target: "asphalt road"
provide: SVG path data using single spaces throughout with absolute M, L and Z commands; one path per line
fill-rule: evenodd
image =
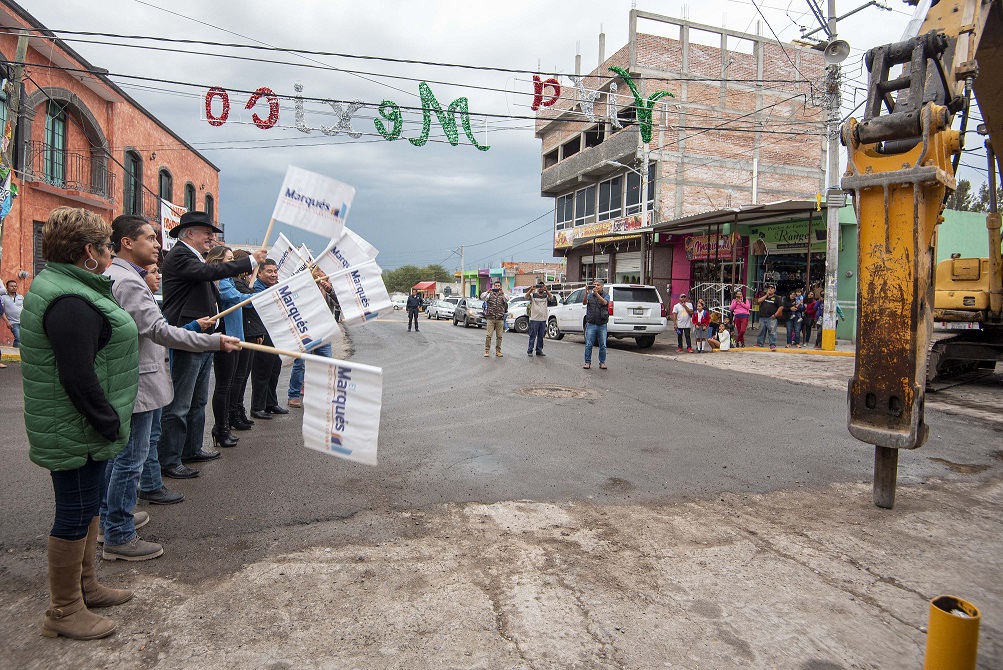
M 313 522 L 345 519 L 366 511 L 412 510 L 448 502 L 524 500 L 632 505 L 714 497 L 723 492 L 749 493 L 872 479 L 871 449 L 849 437 L 845 425 L 845 391 L 802 384 L 777 376 L 746 374 L 647 355 L 675 351 L 667 336 L 644 353 L 628 340 L 611 343 L 607 370 L 582 370 L 583 338 L 571 335 L 545 344 L 546 358 L 526 357 L 526 335 L 506 333 L 503 358 L 483 358 L 484 330 L 422 319 L 420 333 L 406 332 L 404 312 L 396 312 L 352 331 L 354 361 L 383 366 L 385 378 L 378 468 L 367 467 L 303 449 L 297 413 L 259 424 L 215 462 L 203 464 L 200 479 L 167 482 L 188 496 L 182 505 L 149 508 L 154 519 L 141 535 L 165 543 L 166 555 L 143 566 L 142 571 L 184 580 L 224 573 L 272 552 L 311 546 Z M 18 365 L 0 371 L 6 393 L 0 394 L 0 509 L 0 552 L 43 549 L 53 513 L 48 472 L 28 462 Z M 972 451 L 999 448 L 999 428 L 949 413 L 930 410 L 931 440 L 923 449 L 900 457 L 900 484 L 953 476 L 942 463 L 969 463 Z M 16 588 L 36 587 L 44 570 L 44 550 L 29 562 L 0 561 L 0 577 Z M 372 540 L 400 529 L 363 525 L 357 531 Z M 126 572 L 137 568 L 109 563 L 102 569 Z

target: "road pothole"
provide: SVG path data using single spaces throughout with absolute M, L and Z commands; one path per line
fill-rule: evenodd
M 553 399 L 594 399 L 598 398 L 598 394 L 590 390 L 578 387 L 572 387 L 556 385 L 539 385 L 535 386 L 524 387 L 516 389 L 516 393 L 532 397 L 539 397 Z

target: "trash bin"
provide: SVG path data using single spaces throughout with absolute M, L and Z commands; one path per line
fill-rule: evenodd
M 954 596 L 942 595 L 931 600 L 927 637 L 924 670 L 975 670 L 976 666 L 980 616 L 980 612 L 974 605 Z

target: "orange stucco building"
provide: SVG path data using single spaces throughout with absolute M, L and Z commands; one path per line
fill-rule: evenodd
M 218 218 L 219 169 L 111 81 L 104 73 L 63 43 L 18 4 L 0 0 L 0 53 L 4 80 L 12 79 L 20 30 L 29 32 L 18 119 L 10 153 L 19 194 L 2 225 L 2 255 L 0 259 L 0 279 L 18 279 L 22 293 L 44 265 L 39 244 L 41 227 L 50 211 L 58 206 L 86 207 L 110 221 L 122 213 L 137 213 L 159 222 L 161 197 L 186 208 L 210 212 L 214 220 Z M 12 119 L 13 85 L 6 84 L 0 104 L 0 129 Z M 10 343 L 10 332 L 1 328 L 0 342 Z

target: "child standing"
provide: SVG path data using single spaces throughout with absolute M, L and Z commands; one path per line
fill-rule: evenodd
M 694 336 L 696 340 L 696 349 L 697 353 L 702 353 L 706 351 L 705 345 L 706 341 L 709 336 L 710 314 L 703 299 L 698 299 L 696 309 L 692 316 L 694 328 Z

